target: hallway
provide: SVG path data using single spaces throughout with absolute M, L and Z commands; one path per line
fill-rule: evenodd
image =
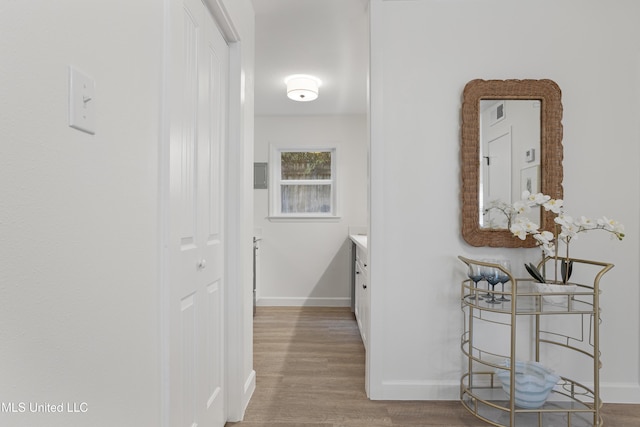
M 258 307 L 254 323 L 254 361 L 257 374 L 257 387 L 242 423 L 227 423 L 227 426 L 248 427 L 272 426 L 321 427 L 356 426 L 416 426 L 481 427 L 489 425 L 474 418 L 456 401 L 369 401 L 364 393 L 364 351 L 353 315 L 348 308 L 324 308 Z M 605 426 L 623 427 L 640 424 L 640 405 L 616 405 L 604 405 Z

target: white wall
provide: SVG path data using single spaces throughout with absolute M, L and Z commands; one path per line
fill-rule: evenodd
M 110 426 L 161 426 L 161 395 L 160 226 L 159 169 L 162 129 L 163 9 L 169 0 L 86 2 L 64 0 L 60 1 L 3 2 L 0 18 L 0 50 L 3 64 L 0 68 L 0 301 L 0 401 L 5 409 L 0 412 L 0 425 L 39 427 Z M 250 0 L 224 2 L 242 42 L 232 46 L 232 58 L 241 63 L 242 78 L 232 79 L 237 97 L 230 101 L 240 124 L 229 134 L 234 140 L 234 165 L 243 169 L 244 178 L 234 183 L 244 190 L 237 202 L 237 253 L 233 286 L 240 304 L 233 309 L 238 364 L 230 377 L 248 380 L 229 391 L 235 400 L 244 392 L 244 402 L 230 410 L 230 416 L 240 417 L 251 391 L 252 357 L 250 266 L 251 258 L 252 194 L 250 190 L 253 137 L 253 13 Z M 68 64 L 78 67 L 96 81 L 97 132 L 93 136 L 68 127 Z M 30 413 L 29 404 L 65 404 L 63 413 Z M 26 404 L 26 413 L 10 413 L 12 403 L 19 412 L 21 402 Z M 66 403 L 81 410 L 85 413 L 68 413 Z
M 258 305 L 289 305 L 350 306 L 351 244 L 348 240 L 349 226 L 366 226 L 367 157 L 366 116 L 348 116 L 257 116 L 255 123 L 255 146 L 254 153 L 256 162 L 269 162 L 269 143 L 320 146 L 327 144 L 335 144 L 338 150 L 338 174 L 340 220 L 335 222 L 271 222 L 268 218 L 268 190 L 254 190 L 254 225 L 261 232 L 260 253 L 260 275 L 258 279 Z
M 17 426 L 109 426 L 159 425 L 159 413 L 158 238 L 158 155 L 162 21 L 162 2 L 148 0 L 132 2 L 122 0 L 111 2 L 46 1 L 2 2 L 0 49 L 3 65 L 0 69 L 0 183 L 0 292 L 1 296 L 0 401 L 34 403 L 87 402 L 87 413 L 36 414 L 0 412 L 0 425 Z M 96 80 L 97 131 L 93 136 L 68 127 L 68 64 L 76 66 Z
M 640 402 L 639 371 L 639 212 L 640 80 L 640 29 L 634 19 L 640 14 L 640 3 L 635 1 L 533 0 L 451 1 L 428 0 L 405 2 L 372 0 L 371 141 L 370 285 L 372 302 L 371 349 L 371 394 L 373 398 L 457 399 L 462 359 L 460 348 L 461 316 L 458 285 L 464 277 L 463 265 L 455 258 L 459 254 L 475 257 L 499 255 L 511 258 L 514 265 L 540 257 L 537 250 L 470 248 L 460 237 L 459 145 L 461 96 L 464 85 L 472 79 L 549 78 L 558 83 L 563 92 L 564 119 L 564 190 L 567 209 L 575 215 L 615 217 L 628 227 L 624 242 L 611 241 L 604 233 L 581 236 L 572 246 L 572 256 L 613 262 L 617 266 L 603 278 L 601 345 L 602 354 L 601 391 L 605 401 Z

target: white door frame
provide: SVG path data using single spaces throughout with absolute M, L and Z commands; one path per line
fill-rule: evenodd
M 244 253 L 252 250 L 251 232 L 246 229 L 242 220 L 245 216 L 245 177 L 248 166 L 244 164 L 246 140 L 242 110 L 245 86 L 243 80 L 242 43 L 236 26 L 223 4 L 224 0 L 204 0 L 205 5 L 209 8 L 229 46 L 228 132 L 225 151 L 227 157 L 225 202 L 227 219 L 225 225 L 227 262 L 225 268 L 226 283 L 225 302 L 225 330 L 226 340 L 225 344 L 226 406 L 226 416 L 229 421 L 241 420 L 248 400 L 255 388 L 255 373 L 244 379 L 243 362 L 247 354 L 252 354 L 252 349 L 246 349 L 245 336 L 247 319 L 244 314 L 251 311 L 253 307 L 247 307 L 246 288 L 245 262 L 249 259 Z M 170 98 L 171 38 L 170 17 L 172 0 L 163 0 L 163 24 L 162 85 L 160 92 L 159 167 L 159 269 L 158 273 L 160 298 L 159 320 L 160 328 L 160 379 L 161 427 L 170 427 L 169 364 L 170 349 L 169 344 L 169 278 L 168 265 L 170 172 L 169 167 L 170 119 Z

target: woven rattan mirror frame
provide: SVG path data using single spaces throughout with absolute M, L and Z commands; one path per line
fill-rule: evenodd
M 479 151 L 480 147 L 479 120 L 481 100 L 514 99 L 540 100 L 541 104 L 541 129 L 540 134 L 541 154 L 541 192 L 557 199 L 562 199 L 563 193 L 562 183 L 563 175 L 563 151 L 562 140 L 563 132 L 562 121 L 563 109 L 561 101 L 561 90 L 556 83 L 548 79 L 538 80 L 483 80 L 478 79 L 468 82 L 463 92 L 461 139 L 461 186 L 462 216 L 461 221 L 462 235 L 465 241 L 473 246 L 508 247 L 534 247 L 536 243 L 530 235 L 525 241 L 514 237 L 509 230 L 481 228 L 479 222 L 479 184 L 480 168 Z M 551 230 L 553 226 L 553 213 L 542 211 L 541 216 L 541 228 Z

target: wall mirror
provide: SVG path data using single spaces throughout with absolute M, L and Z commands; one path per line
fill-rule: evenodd
M 520 199 L 523 190 L 547 194 L 554 198 L 562 198 L 563 158 L 562 135 L 562 114 L 561 91 L 557 84 L 550 80 L 478 80 L 469 81 L 463 92 L 461 142 L 461 158 L 462 236 L 467 243 L 474 246 L 509 247 L 535 247 L 535 241 L 530 236 L 524 241 L 514 237 L 508 229 L 507 218 L 497 207 L 501 202 L 510 204 Z M 549 230 L 553 229 L 553 214 L 541 210 L 529 216 L 540 224 L 543 229 Z

